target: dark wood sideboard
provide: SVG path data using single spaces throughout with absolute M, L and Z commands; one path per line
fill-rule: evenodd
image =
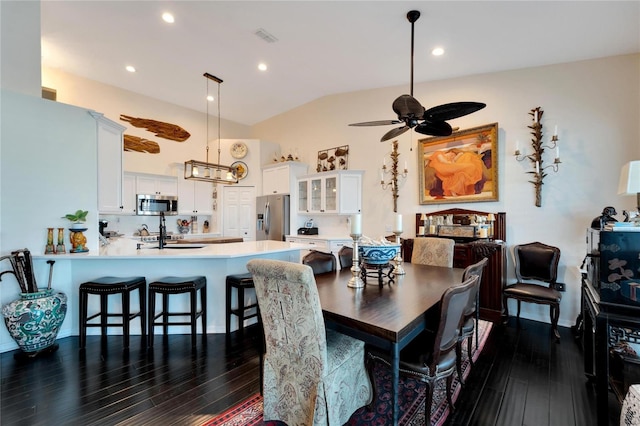
M 454 267 L 463 268 L 477 262 L 484 257 L 488 257 L 489 261 L 483 273 L 480 291 L 480 315 L 482 319 L 497 322 L 501 320 L 503 310 L 502 303 L 502 291 L 506 277 L 506 212 L 493 212 L 495 219 L 493 230 L 493 238 L 467 238 L 462 241 L 457 241 L 454 248 Z M 490 212 L 454 208 L 432 212 L 424 214 L 432 216 L 452 215 L 465 218 L 470 215 L 476 215 L 487 216 Z M 403 240 L 402 254 L 404 261 L 411 262 L 413 239 Z M 417 213 L 415 220 L 416 237 L 420 239 L 419 228 L 424 225 L 421 217 L 422 213 Z M 426 235 L 437 237 L 439 235 Z

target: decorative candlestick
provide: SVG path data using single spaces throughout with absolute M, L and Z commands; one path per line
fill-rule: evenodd
M 395 275 L 404 275 L 405 271 L 402 265 L 403 263 L 403 259 L 401 255 L 401 249 L 402 247 L 400 243 L 400 235 L 402 234 L 402 230 L 398 230 L 393 232 L 396 236 L 396 244 L 400 245 L 396 256 L 394 259 L 395 265 L 396 265 L 393 272 Z
M 47 242 L 45 250 L 45 254 L 51 254 L 55 253 L 53 242 L 53 229 L 55 228 L 47 228 L 48 230 L 47 238 Z
M 64 243 L 64 228 L 58 228 L 58 242 L 56 248 L 56 253 L 59 254 L 65 254 L 66 252 L 65 246 Z
M 348 282 L 348 287 L 357 288 L 364 288 L 365 284 L 361 277 L 361 270 L 360 266 L 359 255 L 358 242 L 362 234 L 356 234 L 352 233 L 350 235 L 353 240 L 353 245 L 352 266 L 351 270 L 352 274 L 352 278 Z

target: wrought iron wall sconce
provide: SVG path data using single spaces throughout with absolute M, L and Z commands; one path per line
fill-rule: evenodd
M 383 165 L 380 174 L 380 183 L 383 190 L 391 189 L 393 198 L 393 211 L 397 213 L 398 186 L 398 177 L 405 179 L 408 174 L 407 164 L 405 160 L 404 172 L 399 173 L 398 168 L 398 158 L 400 154 L 398 151 L 398 140 L 392 142 L 393 146 L 393 149 L 390 155 L 391 159 L 391 166 L 388 170 L 386 163 L 386 157 L 383 158 Z M 391 174 L 391 177 L 389 181 L 385 182 L 385 175 Z
M 517 161 L 522 161 L 528 158 L 531 162 L 533 170 L 528 172 L 533 175 L 533 180 L 529 181 L 534 185 L 536 198 L 535 205 L 541 208 L 541 191 L 544 179 L 547 175 L 545 170 L 550 169 L 554 172 L 558 172 L 560 161 L 557 131 L 557 124 L 549 145 L 542 144 L 543 132 L 542 133 L 543 126 L 541 121 L 544 111 L 539 107 L 535 107 L 529 113 L 533 119 L 533 124 L 527 127 L 531 129 L 532 138 L 531 145 L 534 153 L 528 154 L 521 153 L 517 141 L 516 144 L 515 157 Z M 545 149 L 555 149 L 555 158 L 552 164 L 544 166 L 543 156 Z

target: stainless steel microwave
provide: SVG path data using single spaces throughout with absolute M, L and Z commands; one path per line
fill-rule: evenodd
M 136 199 L 136 215 L 160 215 L 162 211 L 166 215 L 178 215 L 178 197 L 170 195 L 148 194 L 137 194 Z

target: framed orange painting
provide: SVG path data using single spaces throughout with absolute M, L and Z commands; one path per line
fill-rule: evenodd
M 494 201 L 499 201 L 498 180 L 498 122 L 486 125 L 454 132 L 449 136 L 432 137 L 419 140 L 419 184 L 420 192 L 419 196 L 420 204 L 437 204 Z

